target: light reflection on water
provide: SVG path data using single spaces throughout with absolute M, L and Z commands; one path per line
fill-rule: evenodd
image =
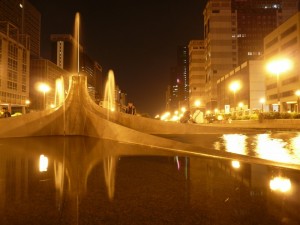
M 247 155 L 278 162 L 297 164 L 300 164 L 300 132 L 290 132 L 288 133 L 267 133 L 251 135 L 239 134 L 225 134 L 219 138 L 220 139 L 214 142 L 213 146 L 216 150 L 220 150 L 234 153 L 243 155 Z
M 0 140 L 0 225 L 25 224 L 35 225 L 46 224 L 120 224 L 124 225 L 143 224 L 243 224 L 247 225 L 260 224 L 281 224 L 282 219 L 287 219 L 293 224 L 298 224 L 300 217 L 297 210 L 300 206 L 299 197 L 300 192 L 299 171 L 264 165 L 240 162 L 232 158 L 226 160 L 207 157 L 199 157 L 187 154 L 179 155 L 175 152 L 166 151 L 152 147 L 124 144 L 112 141 L 89 138 L 72 137 L 64 138 L 40 138 L 9 140 Z M 233 136 L 239 145 L 231 145 L 238 154 L 241 144 L 245 152 L 249 144 L 249 139 L 257 137 Z M 47 170 L 39 170 L 39 165 L 44 165 Z

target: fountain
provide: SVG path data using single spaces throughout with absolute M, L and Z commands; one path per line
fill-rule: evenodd
M 56 79 L 55 92 L 55 107 L 61 106 L 63 103 L 65 99 L 64 81 L 64 80 L 62 76 L 60 78 Z
M 224 157 L 225 153 L 215 150 L 205 148 L 207 147 L 196 146 L 157 136 L 165 134 L 180 135 L 195 134 L 199 135 L 216 134 L 225 134 L 247 132 L 257 132 L 249 129 L 235 127 L 227 127 L 221 126 L 217 127 L 203 124 L 191 124 L 167 123 L 163 121 L 137 116 L 135 116 L 112 110 L 115 106 L 114 88 L 115 88 L 113 71 L 110 70 L 105 90 L 105 94 L 106 108 L 101 107 L 91 99 L 87 89 L 87 77 L 79 74 L 79 66 L 78 67 L 78 74 L 70 77 L 68 94 L 65 99 L 62 93 L 60 100 L 57 100 L 58 107 L 38 112 L 34 112 L 17 117 L 13 117 L 0 120 L 0 127 L 6 127 L 0 131 L 0 138 L 41 136 L 76 136 L 92 137 L 113 140 L 133 144 L 157 147 L 173 151 L 196 151 L 205 155 L 212 154 Z M 79 14 L 76 14 L 77 34 L 76 38 L 79 42 Z M 78 48 L 77 63 L 79 65 L 79 43 L 77 43 Z M 61 87 L 60 93 L 64 92 L 62 82 L 59 86 Z M 110 110 L 109 119 L 107 113 L 108 108 Z
M 80 14 L 77 12 L 75 16 L 74 31 L 74 36 L 75 42 L 73 52 L 73 58 L 72 60 L 74 71 L 76 71 L 78 76 L 79 74 L 80 76 L 80 34 Z
M 104 92 L 104 99 L 102 104 L 103 108 L 106 108 L 108 112 L 108 117 L 109 115 L 109 111 L 115 111 L 116 107 L 115 109 L 115 81 L 114 74 L 112 70 L 109 70 Z
M 195 217 L 193 223 L 205 220 L 203 212 L 213 218 L 208 222 L 215 222 L 214 218 L 229 218 L 228 213 L 237 211 L 234 203 L 238 203 L 238 207 L 249 200 L 248 195 L 240 194 L 240 188 L 232 190 L 232 184 L 238 181 L 253 185 L 251 179 L 257 174 L 254 181 L 267 178 L 259 172 L 271 171 L 273 175 L 276 166 L 300 170 L 299 165 L 281 163 L 234 153 L 217 150 L 160 137 L 152 134 L 183 134 L 190 138 L 189 134 L 197 134 L 202 144 L 209 139 L 207 134 L 239 133 L 246 130 L 237 128 L 216 127 L 208 125 L 171 123 L 125 114 L 115 110 L 115 84 L 113 71 L 109 71 L 105 89 L 105 107 L 101 107 L 92 100 L 87 90 L 87 78 L 79 74 L 79 33 L 78 36 L 77 74 L 70 77 L 68 94 L 65 99 L 63 78 L 58 79 L 56 83 L 55 108 L 0 120 L 0 136 L 0 145 L 3 152 L 0 158 L 0 196 L 5 196 L 0 199 L 0 222 L 13 221 L 25 217 L 40 224 L 51 221 L 55 224 L 79 224 L 89 221 L 117 223 L 116 218 L 120 221 L 120 213 L 131 222 L 151 221 L 168 222 L 163 219 L 173 216 L 180 219 Z M 39 188 L 33 189 L 31 174 L 35 167 L 33 162 L 38 156 L 46 154 L 42 157 L 53 166 L 50 173 L 37 174 Z M 173 167 L 168 167 L 163 163 L 167 157 L 175 157 L 179 172 L 173 173 Z M 103 189 L 98 187 L 102 177 L 106 186 L 108 199 L 112 202 L 116 194 L 117 204 L 109 203 L 101 194 Z M 228 159 L 234 159 L 247 172 L 235 171 L 228 167 Z M 53 192 L 56 197 L 57 211 L 47 206 L 47 202 Z M 141 185 L 130 186 L 128 180 L 137 175 Z M 181 171 L 180 157 L 185 157 L 185 177 Z M 157 160 L 144 161 L 143 156 L 164 157 Z M 219 194 L 222 183 L 229 194 Z M 259 165 L 270 165 L 273 170 L 261 169 Z M 126 167 L 126 161 L 131 156 L 139 156 L 127 163 L 131 167 Z M 266 209 L 265 202 L 259 198 L 260 208 Z M 251 197 L 249 209 L 257 209 Z M 126 175 L 123 180 L 116 176 L 118 171 Z M 101 175 L 97 166 L 102 163 L 104 176 Z M 10 197 L 14 191 L 17 195 L 6 200 L 6 191 Z M 216 217 L 216 212 L 223 212 L 225 216 Z M 254 169 L 245 164 L 243 162 L 255 164 Z M 110 206 L 118 207 L 120 202 L 124 204 L 116 210 Z M 243 205 L 242 216 L 248 209 Z M 108 210 L 102 210 L 101 202 Z M 220 206 L 221 201 L 221 208 L 216 210 L 212 207 Z M 264 192 L 266 182 L 259 182 L 264 184 L 262 189 Z M 40 213 L 45 208 L 46 216 Z M 101 216 L 107 211 L 110 216 Z M 1 212 L 6 219 L 1 221 Z M 36 218 L 27 216 L 31 212 Z M 133 168 L 131 162 L 138 162 Z M 137 208 L 137 215 L 131 210 Z M 139 170 L 136 175 L 130 172 Z M 191 211 L 190 215 L 181 213 Z M 120 196 L 120 190 L 126 191 Z M 17 141 L 9 138 L 18 137 Z M 254 189 L 247 189 L 249 194 Z M 117 163 L 121 168 L 117 171 Z M 96 213 L 101 215 L 95 219 Z M 244 143 L 242 136 L 240 143 Z M 157 182 L 163 184 L 158 187 Z M 15 185 L 15 189 L 8 189 Z M 241 221 L 246 220 L 243 215 Z M 232 174 L 232 179 L 227 174 Z M 209 197 L 214 197 L 211 202 Z M 214 209 L 212 214 L 209 209 Z M 79 26 L 79 18 L 76 23 Z M 98 189 L 94 190 L 95 185 Z

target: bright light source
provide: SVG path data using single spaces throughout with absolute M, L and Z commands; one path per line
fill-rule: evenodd
M 202 104 L 201 103 L 200 100 L 196 100 L 194 103 L 195 106 L 198 107 Z
M 48 168 L 48 157 L 44 156 L 45 155 L 40 155 L 39 164 L 39 171 L 42 172 L 46 172 Z
M 240 83 L 237 81 L 235 81 L 231 83 L 229 87 L 231 91 L 235 92 L 240 89 Z
M 44 93 L 51 91 L 50 90 L 50 86 L 44 83 L 40 83 L 38 86 L 38 90 Z
M 292 68 L 292 64 L 291 60 L 284 58 L 285 59 L 280 59 L 274 60 L 269 62 L 266 67 L 268 71 L 274 74 L 279 74 L 287 71 L 291 69 Z
M 266 103 L 265 102 L 265 98 L 262 98 L 258 101 L 262 104 Z
M 237 169 L 240 168 L 240 162 L 235 160 L 231 162 L 232 166 L 232 167 Z
M 284 192 L 290 191 L 291 187 L 291 183 L 290 179 L 282 177 L 277 177 L 273 178 L 270 182 L 270 186 L 271 190 L 277 191 Z

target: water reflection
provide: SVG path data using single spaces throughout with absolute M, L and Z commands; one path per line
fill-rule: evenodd
M 274 161 L 278 162 L 296 164 L 300 164 L 300 133 L 296 132 L 291 132 L 287 133 L 268 133 L 251 135 L 239 134 L 225 134 L 216 141 L 214 142 L 213 146 L 215 149 L 244 155 L 254 156 L 260 158 Z
M 276 177 L 270 180 L 270 186 L 271 190 L 277 191 L 277 190 L 282 192 L 286 192 L 291 190 L 291 182 L 289 178 L 281 177 Z
M 291 224 L 297 224 L 300 220 L 297 210 L 300 206 L 299 171 L 253 163 L 246 163 L 233 158 L 225 160 L 207 157 L 199 157 L 194 155 L 173 153 L 151 147 L 123 144 L 112 141 L 78 137 L 64 138 L 47 138 L 11 139 L 0 140 L 1 151 L 0 164 L 0 225 L 23 224 L 154 224 L 281 224 L 283 219 Z M 41 164 L 45 165 L 42 174 L 39 169 Z M 276 177 L 285 178 L 281 184 Z M 290 183 L 290 191 L 284 192 L 276 190 L 287 190 Z
M 42 172 L 46 172 L 48 169 L 48 157 L 46 157 L 42 154 L 41 156 L 40 154 L 39 163 L 39 171 Z
M 105 181 L 108 191 L 108 193 L 109 199 L 113 199 L 114 195 L 115 186 L 115 182 L 116 164 L 117 164 L 116 157 L 114 156 L 109 156 L 111 157 L 107 157 L 104 159 L 103 168 L 104 166 Z

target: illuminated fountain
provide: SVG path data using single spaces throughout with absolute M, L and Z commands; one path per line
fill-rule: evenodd
M 102 104 L 103 108 L 104 108 L 108 109 L 108 113 L 110 111 L 115 111 L 115 81 L 114 74 L 112 70 L 109 70 L 104 92 L 104 99 Z
M 79 74 L 79 14 L 76 14 L 76 21 L 77 33 L 76 38 L 78 42 L 77 47 L 77 74 L 70 77 L 68 93 L 65 99 L 64 95 L 63 80 L 57 81 L 57 89 L 56 108 L 47 109 L 42 111 L 29 113 L 22 116 L 0 119 L 0 127 L 5 127 L 5 129 L 0 129 L 0 138 L 23 137 L 33 137 L 42 136 L 46 137 L 55 136 L 76 136 L 91 137 L 112 140 L 124 143 L 135 144 L 141 146 L 146 146 L 157 147 L 165 150 L 179 153 L 190 152 L 201 155 L 212 155 L 223 158 L 231 157 L 236 154 L 229 152 L 224 152 L 201 146 L 173 140 L 157 136 L 158 135 L 172 134 L 180 135 L 195 134 L 204 136 L 208 134 L 228 134 L 252 131 L 251 129 L 244 129 L 235 127 L 220 127 L 198 124 L 167 123 L 159 120 L 126 114 L 115 110 L 115 83 L 113 71 L 109 71 L 108 78 L 105 90 L 105 107 L 101 107 L 90 98 L 87 87 L 87 77 Z M 106 171 L 111 171 L 111 166 L 114 162 L 109 160 Z M 247 156 L 239 155 L 239 161 L 248 160 Z M 113 182 L 108 175 L 107 177 L 108 182 Z M 108 111 L 110 112 L 108 120 Z
M 56 79 L 55 92 L 55 107 L 61 106 L 63 103 L 65 99 L 64 81 L 64 80 L 62 76 L 60 78 Z
M 69 80 L 69 86 L 67 98 L 64 97 L 63 79 L 57 81 L 56 86 L 57 90 L 55 102 L 56 107 L 38 112 L 34 112 L 18 117 L 11 118 L 0 121 L 0 125 L 8 129 L 0 129 L 0 138 L 15 137 L 44 136 L 63 135 L 61 136 L 74 135 L 103 138 L 140 144 L 152 145 L 156 143 L 163 146 L 165 141 L 165 147 L 171 147 L 170 140 L 160 138 L 149 134 L 156 133 L 189 133 L 187 124 L 166 124 L 161 121 L 125 114 L 115 110 L 115 82 L 113 70 L 109 71 L 105 90 L 104 107 L 101 107 L 91 99 L 87 89 L 87 77 L 80 74 L 80 58 L 79 19 L 80 21 L 79 13 L 76 14 L 74 29 L 74 37 L 77 43 L 73 52 L 74 57 L 72 60 L 74 72 L 76 63 L 77 67 L 77 73 L 71 76 Z M 200 129 L 207 133 L 208 129 L 205 127 Z M 109 112 L 109 121 L 108 118 L 108 110 Z M 198 132 L 200 127 L 197 126 Z M 194 129 L 191 133 L 195 133 Z
M 78 76 L 79 74 L 80 76 L 80 14 L 77 12 L 75 16 L 74 31 L 74 35 L 75 43 L 77 43 L 78 44 L 74 44 L 73 54 L 73 58 L 72 60 L 74 71 L 76 71 Z

